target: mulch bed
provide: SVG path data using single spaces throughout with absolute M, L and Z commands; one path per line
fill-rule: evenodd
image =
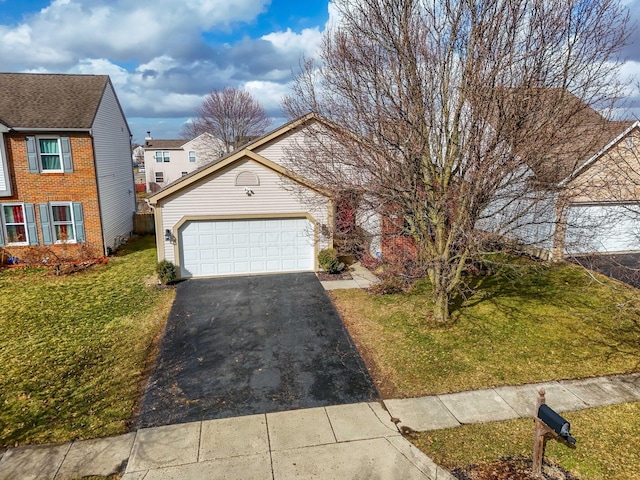
M 534 477 L 531 476 L 532 460 L 528 458 L 520 457 L 506 457 L 497 461 L 489 463 L 481 463 L 470 465 L 466 467 L 452 470 L 452 475 L 459 480 L 530 480 Z M 578 480 L 580 479 L 558 465 L 550 464 L 544 462 L 542 470 L 544 480 Z
M 320 281 L 328 281 L 347 280 L 351 280 L 352 278 L 351 274 L 347 272 L 344 272 L 336 274 L 331 274 L 324 272 L 317 272 L 317 275 Z

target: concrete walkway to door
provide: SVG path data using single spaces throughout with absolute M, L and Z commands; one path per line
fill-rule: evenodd
M 304 408 L 372 401 L 379 397 L 366 367 L 328 296 L 313 273 L 299 273 L 187 280 L 178 285 L 174 304 L 171 311 L 155 369 L 148 386 L 137 426 L 146 427 Z

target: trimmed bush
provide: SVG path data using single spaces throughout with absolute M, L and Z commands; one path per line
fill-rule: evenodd
M 338 260 L 337 253 L 335 249 L 331 248 L 327 248 L 320 251 L 318 255 L 318 261 L 320 268 L 321 268 L 328 273 L 333 274 L 341 272 L 343 270 L 345 265 Z
M 168 284 L 176 280 L 177 276 L 176 269 L 175 265 L 172 262 L 165 260 L 158 262 L 156 268 L 156 272 L 162 284 Z

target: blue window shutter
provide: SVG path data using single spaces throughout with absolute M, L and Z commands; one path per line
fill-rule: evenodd
M 73 167 L 71 151 L 70 142 L 70 137 L 60 137 L 61 148 L 63 164 L 63 168 L 65 172 L 73 172 Z
M 36 224 L 35 209 L 33 204 L 24 204 L 29 243 L 31 245 L 38 245 L 38 237 Z
M 84 225 L 82 204 L 78 202 L 73 202 L 73 212 L 75 228 L 76 238 L 77 242 L 85 242 L 85 230 Z
M 53 244 L 53 239 L 50 220 L 49 207 L 48 203 L 38 204 L 40 217 L 43 244 L 48 245 Z
M 27 155 L 29 171 L 31 173 L 39 173 L 39 164 L 35 137 L 31 136 L 27 136 L 26 139 Z

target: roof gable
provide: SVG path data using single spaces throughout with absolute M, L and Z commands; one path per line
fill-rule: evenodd
M 636 121 L 634 122 L 611 122 L 613 123 L 617 123 L 621 126 L 627 126 L 598 151 L 588 158 L 585 162 L 581 163 L 578 167 L 559 183 L 560 186 L 564 186 L 584 173 L 596 162 L 606 156 L 609 151 L 623 140 L 634 133 L 640 133 L 640 121 Z M 640 148 L 637 146 L 634 148 Z
M 239 149 L 184 176 L 149 197 L 150 204 L 155 204 L 160 200 L 166 198 L 200 180 L 240 160 L 248 157 L 294 181 L 324 195 L 328 195 L 327 190 L 316 185 L 307 179 L 276 163 L 252 151 L 268 143 L 273 142 L 286 135 L 291 131 L 313 122 L 319 122 L 332 128 L 337 128 L 322 117 L 314 113 L 310 113 L 304 116 L 289 122 L 279 127 L 257 139 L 252 141 Z
M 0 118 L 4 124 L 13 129 L 90 129 L 93 124 L 99 105 L 109 80 L 107 75 L 28 74 L 22 73 L 0 73 Z
M 235 152 L 217 162 L 209 164 L 194 171 L 152 195 L 148 198 L 150 205 L 157 205 L 158 202 L 171 196 L 201 181 L 237 164 L 242 161 L 249 159 L 254 161 L 266 168 L 275 172 L 295 182 L 328 197 L 328 192 L 320 187 L 313 184 L 306 179 L 252 151 L 247 149 L 243 149 Z

